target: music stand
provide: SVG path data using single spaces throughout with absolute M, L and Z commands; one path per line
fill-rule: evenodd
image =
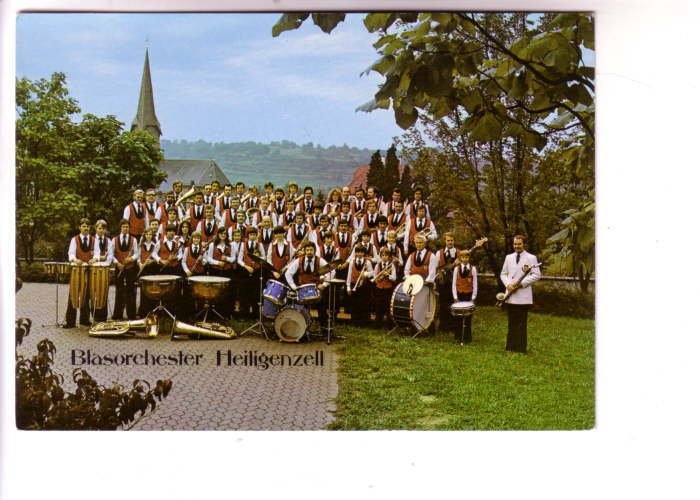
M 263 322 L 263 269 L 274 270 L 274 267 L 265 260 L 257 255 L 252 254 L 248 256 L 260 265 L 259 270 L 259 290 L 258 313 L 258 321 L 244 330 L 238 335 L 242 336 L 248 332 L 264 336 L 266 340 L 270 340 L 267 330 Z
M 334 335 L 333 331 L 335 328 L 336 314 L 335 310 L 336 306 L 336 296 L 337 290 L 335 285 L 338 285 L 346 283 L 342 279 L 332 279 L 324 281 L 329 284 L 328 304 L 329 308 L 329 313 L 327 319 L 327 344 L 330 345 L 332 338 L 343 340 L 347 337 L 344 336 Z

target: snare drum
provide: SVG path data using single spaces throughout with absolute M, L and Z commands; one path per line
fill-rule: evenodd
M 281 306 L 287 303 L 287 296 L 290 289 L 289 287 L 278 281 L 270 279 L 267 283 L 265 288 L 263 292 L 263 297 L 269 301 L 273 303 Z
M 316 284 L 308 284 L 297 287 L 297 302 L 300 304 L 309 304 L 317 302 L 321 300 L 321 293 Z
M 304 306 L 297 304 L 293 304 L 282 309 L 276 317 L 274 323 L 274 328 L 277 335 L 281 341 L 288 342 L 299 342 L 303 337 L 308 327 L 311 323 L 311 318 L 309 312 Z
M 452 316 L 457 317 L 462 317 L 471 316 L 474 312 L 477 306 L 471 301 L 461 301 L 453 303 L 450 307 L 450 311 Z
M 90 298 L 95 309 L 103 309 L 107 303 L 109 284 L 110 268 L 107 263 L 95 263 L 89 266 L 89 284 Z
M 422 287 L 419 292 L 414 295 L 404 292 L 402 283 L 397 286 L 392 295 L 390 306 L 390 314 L 392 319 L 396 325 L 404 327 L 413 327 L 418 333 L 427 330 L 434 318 L 436 310 L 436 299 L 435 294 L 430 287 Z

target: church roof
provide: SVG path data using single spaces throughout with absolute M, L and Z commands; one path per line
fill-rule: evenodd
M 161 126 L 156 116 L 151 78 L 148 50 L 146 51 L 139 98 L 136 116 L 133 121 L 131 126 L 131 130 L 145 130 L 155 134 L 157 139 L 162 135 Z
M 229 180 L 214 160 L 182 159 L 164 159 L 158 167 L 166 173 L 168 177 L 160 186 L 158 190 L 161 192 L 166 192 L 170 190 L 175 180 L 180 180 L 185 187 L 193 184 L 198 186 L 202 186 L 216 180 L 220 182 L 222 186 L 231 182 Z

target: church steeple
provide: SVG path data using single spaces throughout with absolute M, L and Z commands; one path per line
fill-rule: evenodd
M 151 79 L 148 51 L 146 48 L 145 59 L 141 83 L 139 101 L 136 116 L 133 121 L 131 126 L 131 130 L 145 130 L 152 134 L 159 142 L 160 137 L 162 133 L 159 121 L 156 117 Z

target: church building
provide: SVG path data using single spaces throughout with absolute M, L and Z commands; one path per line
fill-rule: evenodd
M 167 174 L 167 178 L 156 190 L 162 193 L 169 191 L 174 181 L 181 180 L 186 191 L 192 184 L 200 188 L 216 179 L 223 185 L 231 183 L 224 173 L 213 159 L 176 159 L 164 158 L 158 167 Z M 160 144 L 160 138 L 162 134 L 160 123 L 156 117 L 150 68 L 148 50 L 146 50 L 145 59 L 141 83 L 139 99 L 136 115 L 129 130 L 144 130 L 152 134 Z

